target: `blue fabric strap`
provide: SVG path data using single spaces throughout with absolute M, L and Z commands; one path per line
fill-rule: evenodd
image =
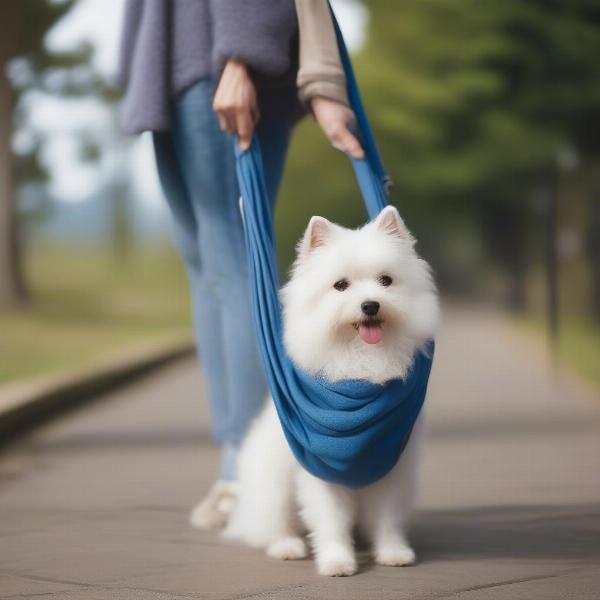
M 355 488 L 373 483 L 388 473 L 396 463 L 407 442 L 424 401 L 432 361 L 434 345 L 430 342 L 426 352 L 419 352 L 407 377 L 403 380 L 395 379 L 382 386 L 359 380 L 332 383 L 306 373 L 293 364 L 287 355 L 283 343 L 281 313 L 278 297 L 279 284 L 272 217 L 265 184 L 260 144 L 269 144 L 269 139 L 259 139 L 255 133 L 251 148 L 242 152 L 236 142 L 237 169 L 251 278 L 251 299 L 261 354 L 273 399 L 288 443 L 298 461 L 312 474 L 327 481 Z M 347 78 L 349 99 L 357 118 L 358 132 L 367 156 L 362 160 L 351 160 L 369 216 L 374 218 L 387 203 L 385 188 L 386 176 L 360 98 L 350 62 L 338 25 L 334 18 L 340 52 Z

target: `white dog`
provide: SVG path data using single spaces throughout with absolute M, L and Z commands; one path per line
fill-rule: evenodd
M 439 316 L 438 298 L 428 265 L 414 250 L 414 241 L 395 208 L 387 206 L 376 219 L 358 230 L 345 229 L 321 217 L 313 217 L 297 250 L 297 257 L 289 283 L 282 289 L 285 344 L 289 356 L 298 366 L 312 374 L 322 374 L 329 380 L 360 379 L 381 383 L 406 376 L 415 354 L 435 333 Z M 376 562 L 383 565 L 398 566 L 413 564 L 415 555 L 407 540 L 406 531 L 415 494 L 416 461 L 422 436 L 422 416 L 418 419 L 408 444 L 395 467 L 383 478 L 374 484 L 358 490 L 328 483 L 309 474 L 297 463 L 286 442 L 271 399 L 249 431 L 241 450 L 238 466 L 240 495 L 224 535 L 252 546 L 265 548 L 269 556 L 281 559 L 303 558 L 307 551 L 302 535 L 303 525 L 309 530 L 319 574 L 331 576 L 345 576 L 355 574 L 357 566 L 353 545 L 354 529 L 371 541 Z

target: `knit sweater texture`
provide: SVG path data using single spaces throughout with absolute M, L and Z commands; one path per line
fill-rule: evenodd
M 116 83 L 125 91 L 120 113 L 121 128 L 127 133 L 137 133 L 147 130 L 158 131 L 170 129 L 173 100 L 199 79 L 208 78 L 218 79 L 225 63 L 230 58 L 235 58 L 249 66 L 258 88 L 277 87 L 295 88 L 298 56 L 298 23 L 293 0 L 127 0 L 121 39 L 120 66 Z

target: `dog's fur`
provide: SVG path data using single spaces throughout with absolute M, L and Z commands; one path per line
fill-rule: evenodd
M 394 207 L 386 207 L 374 221 L 357 230 L 348 230 L 319 217 L 313 217 L 297 249 L 297 256 L 290 280 L 282 291 L 285 343 L 288 354 L 298 366 L 313 374 L 321 374 L 329 380 L 362 379 L 378 383 L 405 376 L 416 352 L 435 333 L 439 316 L 438 298 L 428 265 L 414 250 L 414 240 Z M 302 558 L 308 553 L 301 534 L 303 524 L 309 531 L 319 574 L 333 576 L 353 575 L 357 568 L 353 544 L 354 528 L 372 543 L 375 559 L 379 564 L 397 566 L 413 564 L 415 555 L 407 540 L 406 531 L 414 499 L 417 458 L 422 437 L 422 415 L 418 419 L 408 444 L 399 461 L 389 474 L 374 484 L 358 490 L 330 484 L 311 475 L 299 466 L 286 443 L 273 403 L 271 399 L 252 426 L 241 449 L 238 466 L 240 497 L 224 535 L 252 546 L 265 548 L 269 556 L 284 559 Z M 365 315 L 364 301 L 380 303 L 376 315 Z

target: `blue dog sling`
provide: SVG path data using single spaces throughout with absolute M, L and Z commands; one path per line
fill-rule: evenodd
M 273 400 L 287 441 L 296 458 L 307 471 L 326 481 L 354 488 L 366 486 L 383 477 L 393 468 L 407 443 L 424 401 L 432 362 L 434 343 L 430 341 L 425 351 L 417 353 L 409 373 L 404 380 L 396 379 L 380 385 L 361 380 L 354 380 L 331 383 L 320 377 L 313 377 L 292 363 L 284 350 L 280 306 L 278 298 L 279 287 L 272 216 L 265 185 L 260 145 L 269 143 L 268 139 L 259 140 L 255 132 L 250 148 L 243 152 L 235 142 L 238 175 L 251 282 L 251 301 L 262 359 Z M 341 58 L 346 76 L 349 101 L 356 116 L 358 132 L 365 152 L 365 160 L 351 160 L 370 219 L 374 218 L 387 204 L 386 177 L 359 94 L 348 54 L 338 25 L 333 16 Z

